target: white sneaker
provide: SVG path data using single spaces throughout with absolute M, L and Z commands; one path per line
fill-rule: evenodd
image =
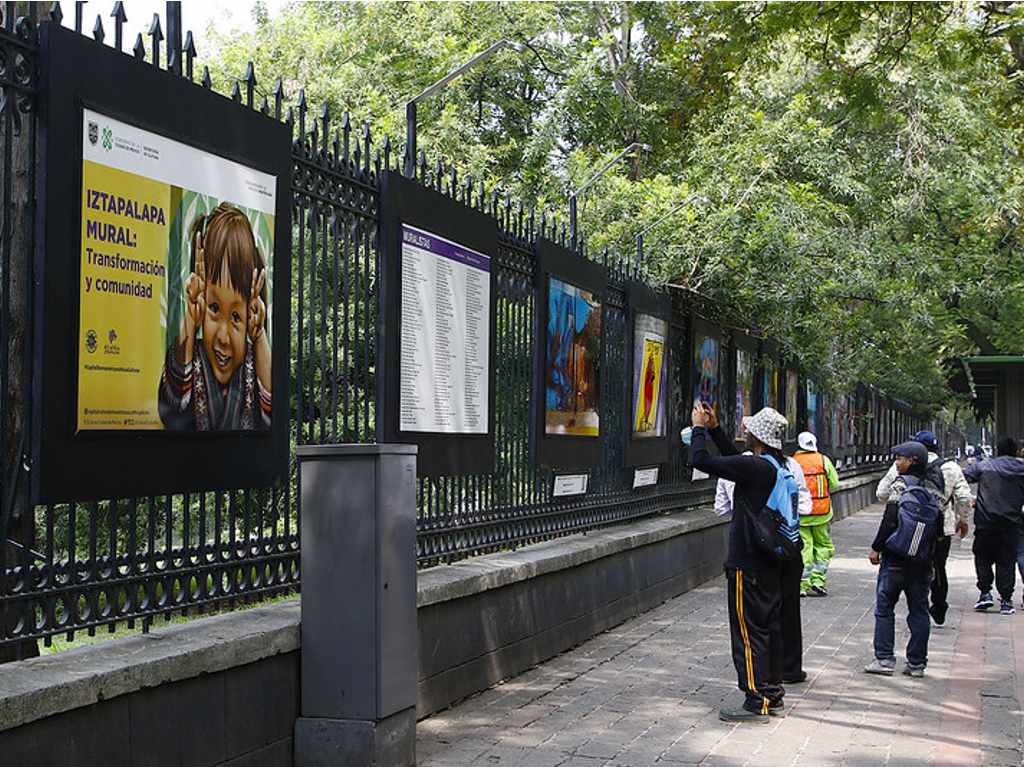
M 876 658 L 864 668 L 864 672 L 870 674 L 892 676 L 895 669 L 895 659 L 883 661 Z

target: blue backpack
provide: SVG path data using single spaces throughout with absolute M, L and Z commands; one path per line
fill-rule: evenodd
M 776 470 L 775 483 L 763 508 L 752 514 L 753 528 L 755 543 L 760 550 L 780 560 L 797 558 L 801 557 L 802 545 L 799 532 L 798 487 L 791 471 L 786 467 L 780 466 L 776 460 L 768 455 L 762 455 Z
M 907 488 L 901 493 L 898 503 L 898 527 L 886 540 L 885 547 L 889 552 L 918 564 L 924 564 L 931 561 L 934 543 L 942 523 L 942 513 L 935 495 L 923 486 L 915 477 L 903 476 Z

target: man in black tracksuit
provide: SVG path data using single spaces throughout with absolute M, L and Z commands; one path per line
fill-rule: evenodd
M 726 721 L 767 721 L 770 714 L 782 713 L 784 690 L 781 685 L 783 650 L 780 634 L 781 574 L 779 561 L 756 548 L 750 515 L 763 509 L 776 482 L 776 469 L 760 455 L 769 453 L 784 467 L 786 463 L 781 451 L 781 436 L 788 422 L 778 411 L 768 408 L 742 420 L 751 438 L 753 455 L 741 455 L 718 426 L 710 409 L 698 403 L 693 409 L 692 462 L 693 468 L 736 483 L 725 570 L 727 575 L 732 652 L 739 688 L 746 695 L 742 707 L 720 709 L 720 718 Z M 722 455 L 715 457 L 708 452 L 706 441 L 709 435 Z
M 973 550 L 980 597 L 974 608 L 978 611 L 986 610 L 994 605 L 991 593 L 995 565 L 995 581 L 1001 600 L 1001 612 L 1008 615 L 1014 612 L 1012 597 L 1015 585 L 1015 565 L 1017 545 L 1024 519 L 1021 512 L 1024 501 L 1024 459 L 1017 457 L 1017 445 L 1014 439 L 1006 437 L 997 442 L 997 456 L 968 466 L 964 471 L 967 482 L 978 484 L 974 516 L 975 528 Z

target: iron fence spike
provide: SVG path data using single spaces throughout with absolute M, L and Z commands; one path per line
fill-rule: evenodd
M 59 25 L 63 19 L 63 12 L 59 2 L 53 2 L 50 8 L 49 16 L 52 21 Z
M 103 43 L 105 36 L 101 15 L 97 15 L 93 30 L 93 36 L 96 41 L 100 43 Z
M 193 34 L 190 29 L 186 35 L 183 51 L 185 56 L 186 70 L 186 77 L 191 81 L 193 77 L 193 66 L 196 55 L 196 48 L 194 42 Z
M 212 89 L 212 81 L 208 65 L 204 67 L 202 82 L 202 86 L 207 89 Z
M 135 58 L 141 61 L 145 59 L 145 46 L 142 33 L 140 31 L 137 36 L 133 51 Z

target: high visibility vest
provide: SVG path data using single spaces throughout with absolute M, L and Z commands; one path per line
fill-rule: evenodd
M 828 480 L 825 468 L 823 456 L 817 452 L 797 452 L 793 457 L 800 465 L 804 472 L 806 484 L 812 499 L 812 516 L 824 515 L 830 512 L 831 508 Z

